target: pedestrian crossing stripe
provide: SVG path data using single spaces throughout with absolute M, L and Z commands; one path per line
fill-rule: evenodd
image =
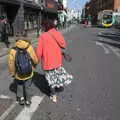
M 32 103 L 31 103 L 30 107 L 24 107 L 17 117 L 16 116 L 15 120 L 31 120 L 31 118 L 36 110 L 37 110 L 40 104 L 44 98 L 46 96 L 39 97 L 41 96 L 33 96 L 31 100 Z
M 45 95 L 41 96 L 34 96 L 31 98 L 31 102 L 32 102 L 30 106 L 28 107 L 25 106 L 20 112 L 14 120 L 31 120 L 31 118 L 36 110 L 37 110 L 39 106 L 43 99 L 44 99 Z M 9 115 L 16 106 L 18 103 L 19 102 L 13 102 L 11 106 L 0 116 L 0 120 L 5 120 L 8 115 Z

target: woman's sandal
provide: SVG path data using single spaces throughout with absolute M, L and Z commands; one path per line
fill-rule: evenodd
M 52 95 L 51 97 L 50 95 L 50 99 L 55 103 L 57 103 L 57 96 L 56 95 Z

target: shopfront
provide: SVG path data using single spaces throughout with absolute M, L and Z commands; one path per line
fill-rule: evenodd
M 11 35 L 23 34 L 24 33 L 27 31 L 37 29 L 39 29 L 40 25 L 40 22 L 39 21 L 41 16 L 39 16 L 40 10 L 40 6 L 33 3 L 31 3 L 27 1 L 22 1 L 22 4 L 20 1 L 16 0 L 3 0 L 3 1 L 1 0 L 0 3 L 0 16 L 3 15 L 7 17 L 8 21 L 10 24 L 11 31 Z

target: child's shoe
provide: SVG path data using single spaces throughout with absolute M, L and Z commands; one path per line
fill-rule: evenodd
M 55 103 L 57 102 L 57 96 L 56 95 L 52 95 L 51 97 L 50 95 L 50 99 Z
M 24 97 L 18 97 L 17 99 L 20 105 L 24 105 L 25 104 L 25 100 Z
M 30 106 L 31 104 L 31 100 L 26 100 L 25 103 L 26 106 Z

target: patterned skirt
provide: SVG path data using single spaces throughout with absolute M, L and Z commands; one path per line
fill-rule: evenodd
M 66 72 L 66 71 L 63 67 L 59 67 L 59 68 L 53 70 L 45 71 L 45 77 L 48 82 L 48 83 L 51 88 L 58 87 L 58 88 L 62 86 L 67 85 L 71 83 L 73 79 L 73 76 Z

